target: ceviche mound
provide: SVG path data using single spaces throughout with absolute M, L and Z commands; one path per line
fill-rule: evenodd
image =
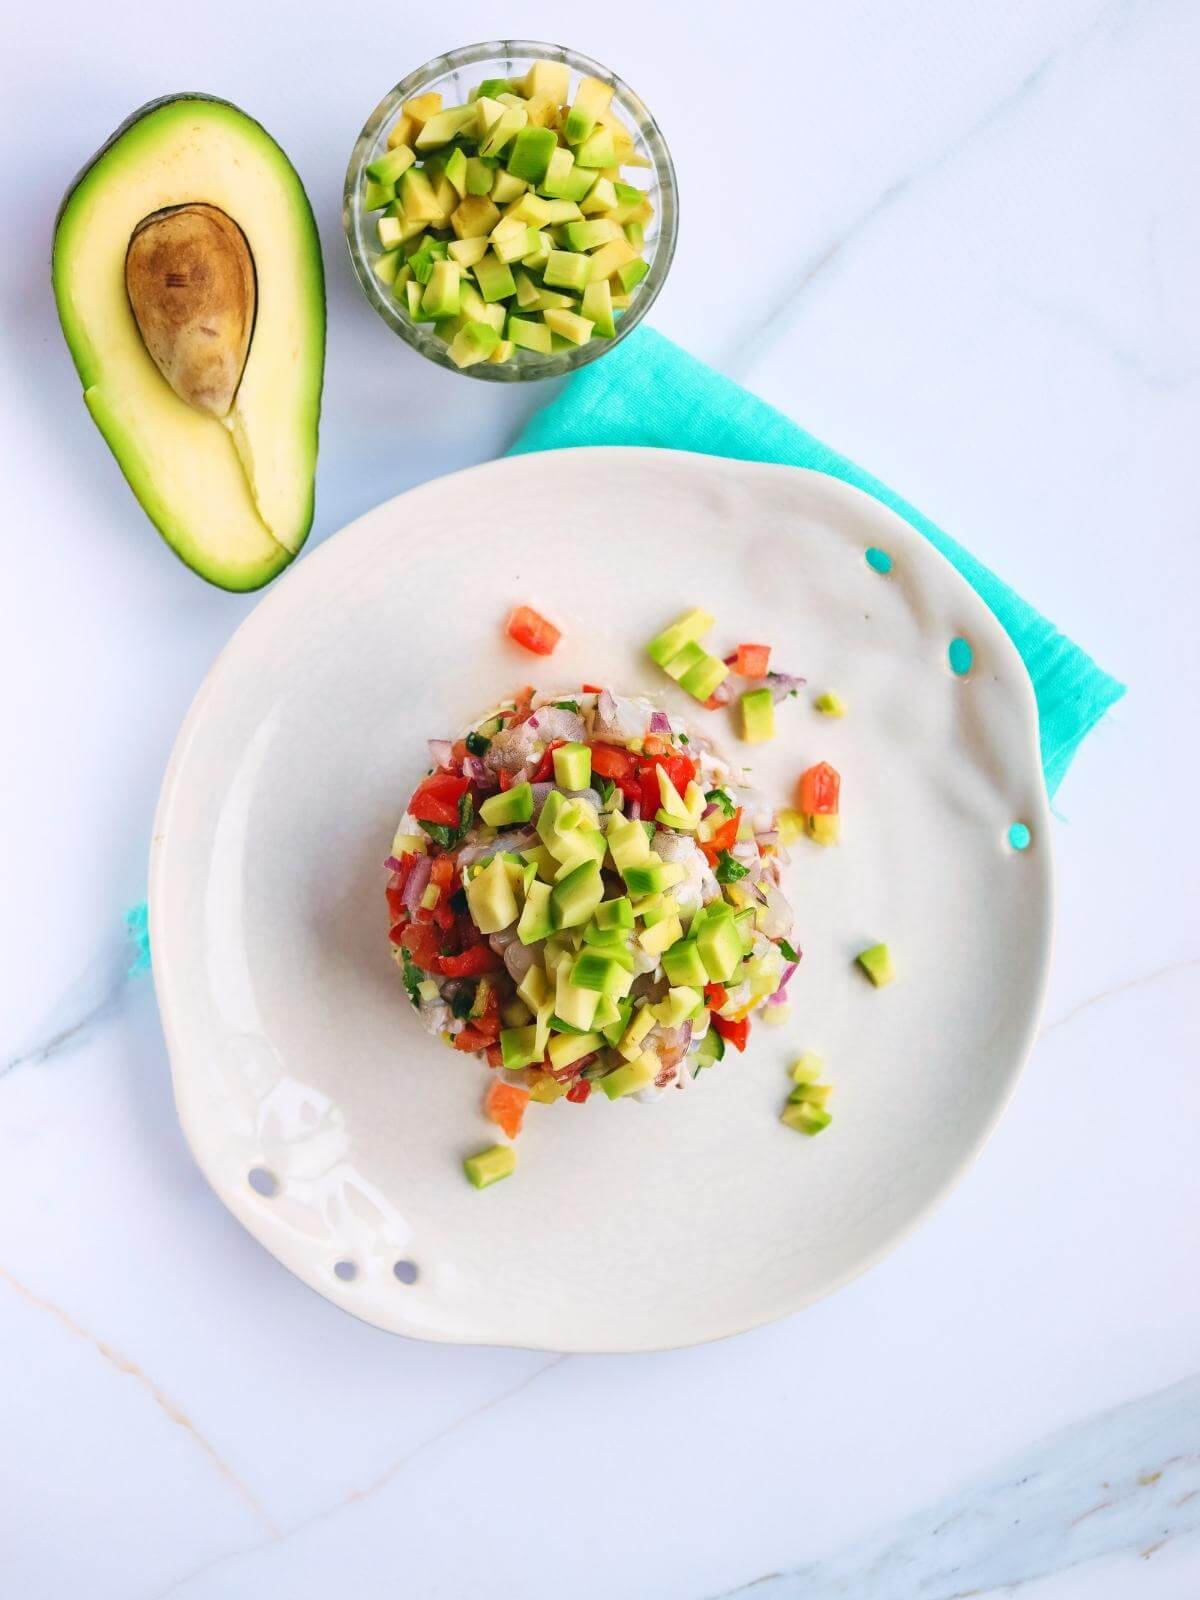
M 501 1127 L 520 1122 L 527 1100 L 583 1102 L 596 1088 L 608 1098 L 653 1098 L 722 1060 L 727 1044 L 744 1051 L 756 1007 L 780 1005 L 799 956 L 790 942 L 793 914 L 779 887 L 783 851 L 775 812 L 757 808 L 740 771 L 651 701 L 586 684 L 581 691 L 552 695 L 525 690 L 486 715 L 458 740 L 430 740 L 432 767 L 413 792 L 387 860 L 391 944 L 408 993 L 426 1028 L 463 1054 L 482 1056 L 497 1075 L 488 1091 L 488 1113 Z M 492 1181 L 498 1173 L 469 1175 L 474 1183 Z

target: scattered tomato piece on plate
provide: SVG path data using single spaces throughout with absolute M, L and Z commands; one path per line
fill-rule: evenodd
M 561 631 L 540 614 L 528 606 L 523 605 L 515 608 L 509 616 L 506 626 L 507 633 L 516 643 L 532 653 L 547 656 L 551 654 L 561 638 Z
M 500 1080 L 495 1080 L 489 1085 L 484 1102 L 484 1114 L 503 1130 L 509 1138 L 516 1138 L 520 1131 L 530 1095 L 527 1089 L 508 1084 Z

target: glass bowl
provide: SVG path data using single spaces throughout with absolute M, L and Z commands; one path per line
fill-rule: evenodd
M 561 376 L 604 355 L 638 325 L 656 298 L 671 265 L 677 236 L 677 194 L 674 168 L 665 140 L 645 105 L 616 75 L 592 59 L 559 45 L 524 40 L 489 42 L 463 47 L 432 59 L 400 81 L 373 110 L 353 148 L 344 186 L 343 221 L 352 262 L 365 296 L 387 325 L 422 355 L 453 372 L 489 381 L 510 382 Z M 618 316 L 615 338 L 593 338 L 584 345 L 546 355 L 520 349 L 505 363 L 482 362 L 459 370 L 430 324 L 413 323 L 373 270 L 382 253 L 375 233 L 379 213 L 362 210 L 366 166 L 386 151 L 386 137 L 406 101 L 432 89 L 442 92 L 444 105 L 462 104 L 479 81 L 489 77 L 519 77 L 536 59 L 567 63 L 572 73 L 572 95 L 579 76 L 595 76 L 613 85 L 612 111 L 627 125 L 637 151 L 650 161 L 650 167 L 632 167 L 622 173 L 622 181 L 644 189 L 655 211 L 646 229 L 643 253 L 650 270 L 634 291 L 631 304 Z

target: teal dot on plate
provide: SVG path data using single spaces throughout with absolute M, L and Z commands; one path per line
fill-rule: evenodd
M 1008 841 L 1013 850 L 1022 851 L 1028 848 L 1031 841 L 1031 834 L 1029 828 L 1021 822 L 1015 822 L 1008 828 Z
M 973 649 L 967 640 L 961 637 L 957 637 L 951 641 L 948 651 L 948 659 L 952 671 L 960 677 L 965 676 L 970 672 L 973 662 Z
M 878 547 L 869 547 L 865 553 L 865 558 L 869 566 L 877 573 L 886 574 L 890 572 L 893 564 L 892 558 L 888 552 Z

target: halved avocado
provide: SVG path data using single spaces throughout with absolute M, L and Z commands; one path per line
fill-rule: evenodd
M 318 234 L 305 190 L 286 156 L 260 125 L 227 102 L 195 94 L 151 102 L 125 122 L 76 179 L 60 209 L 54 240 L 52 277 L 60 321 L 84 388 L 85 402 L 139 501 L 168 544 L 201 576 L 228 590 L 261 588 L 295 557 L 311 528 L 325 333 L 324 281 Z M 215 353 L 204 372 L 199 365 L 207 340 Z M 139 296 L 139 316 L 134 316 L 129 294 Z

